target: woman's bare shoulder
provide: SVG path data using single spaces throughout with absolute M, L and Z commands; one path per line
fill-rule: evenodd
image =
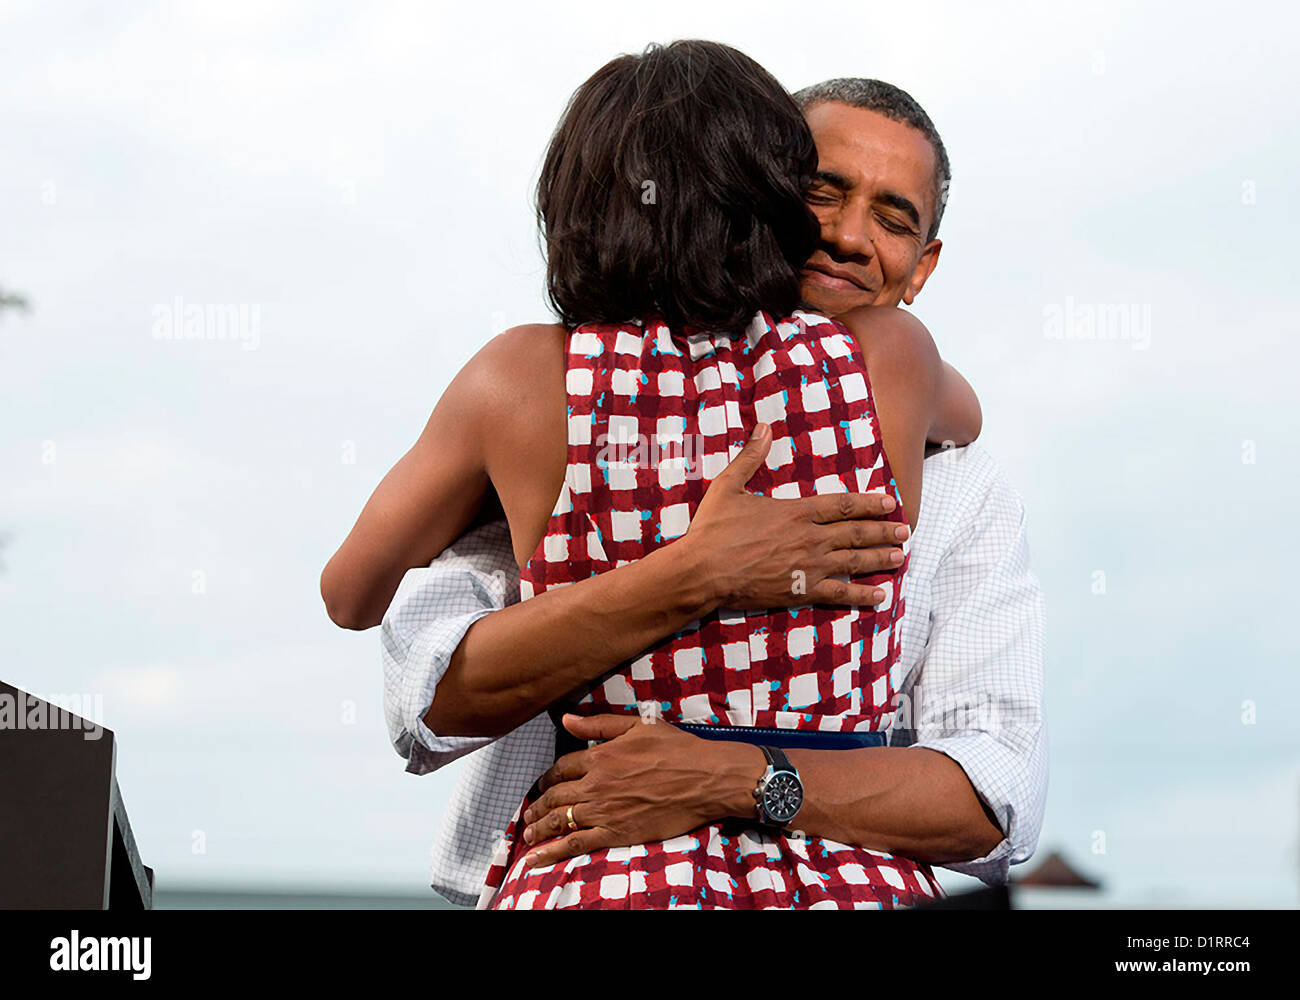
M 464 398 L 476 417 L 494 422 L 509 420 L 512 415 L 527 417 L 528 408 L 548 396 L 547 389 L 563 394 L 564 382 L 566 329 L 558 324 L 528 324 L 511 328 L 493 337 L 465 364 L 453 383 L 457 395 Z
M 899 307 L 887 306 L 860 306 L 834 318 L 848 329 L 865 353 L 870 348 L 877 349 L 887 345 L 890 350 L 900 350 L 908 352 L 934 350 L 933 340 L 926 326 L 911 313 Z
M 527 324 L 508 329 L 490 340 L 466 366 L 467 388 L 476 399 L 477 429 L 490 459 L 500 446 L 516 451 L 534 446 L 544 448 L 558 433 L 562 440 L 564 424 L 566 328 L 559 324 Z
M 472 367 L 478 379 L 491 383 L 499 383 L 504 390 L 526 387 L 548 372 L 563 371 L 566 329 L 562 324 L 525 324 L 508 329 L 492 338 L 467 365 L 467 370 Z

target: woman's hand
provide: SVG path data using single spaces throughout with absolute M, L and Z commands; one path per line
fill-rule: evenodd
M 674 546 L 683 546 L 696 562 L 719 607 L 753 610 L 810 604 L 875 605 L 885 598 L 882 591 L 838 578 L 896 570 L 904 558 L 900 543 L 908 537 L 908 525 L 883 519 L 896 508 L 895 499 L 883 494 L 843 493 L 796 499 L 774 499 L 748 493 L 745 486 L 765 460 L 771 444 L 770 427 L 760 423 L 743 450 L 711 483 L 692 519 L 688 532 Z

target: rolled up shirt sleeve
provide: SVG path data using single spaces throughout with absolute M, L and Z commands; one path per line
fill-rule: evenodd
M 417 774 L 429 773 L 493 741 L 487 738 L 437 736 L 423 721 L 457 647 L 475 620 L 519 601 L 519 578 L 506 522 L 496 521 L 466 533 L 427 567 L 408 570 L 381 624 L 381 653 L 385 680 L 384 697 L 385 718 L 394 750 L 407 761 L 406 771 Z
M 1030 569 L 1025 512 L 1021 499 L 994 467 L 994 474 L 973 478 L 961 499 L 952 534 L 934 579 L 931 632 L 922 661 L 905 682 L 891 744 L 924 747 L 945 753 L 962 767 L 975 790 L 996 818 L 1005 837 L 987 856 L 942 866 L 994 885 L 1007 881 L 1010 865 L 1026 861 L 1035 850 L 1042 825 L 1047 791 L 1048 753 L 1043 703 L 1045 644 L 1045 615 L 1040 585 Z

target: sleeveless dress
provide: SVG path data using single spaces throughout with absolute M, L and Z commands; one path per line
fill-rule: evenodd
M 683 535 L 710 481 L 735 457 L 758 421 L 772 426 L 772 449 L 746 489 L 779 499 L 843 492 L 886 492 L 900 502 L 890 519 L 906 522 L 897 488 L 880 442 L 866 370 L 855 341 L 841 325 L 811 313 L 798 312 L 780 321 L 759 312 L 743 337 L 669 329 L 657 316 L 638 323 L 583 325 L 568 334 L 566 364 L 568 439 L 566 476 L 544 538 L 520 577 L 522 599 L 627 564 Z M 883 588 L 888 598 L 876 608 L 853 609 L 816 606 L 749 612 L 721 608 L 605 676 L 568 709 L 579 714 L 654 714 L 669 722 L 839 731 L 888 729 L 897 687 L 905 560 L 896 571 L 853 579 Z M 928 865 L 814 836 L 764 829 L 751 819 L 714 822 L 671 840 L 601 850 L 545 867 L 525 868 L 522 813 L 538 794 L 534 784 L 497 847 L 478 908 L 887 908 L 914 904 L 943 894 Z

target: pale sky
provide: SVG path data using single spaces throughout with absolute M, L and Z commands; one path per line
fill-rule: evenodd
M 1032 556 L 1048 602 L 1051 792 L 1040 850 L 1059 849 L 1121 900 L 1295 906 L 1300 885 L 1300 698 L 1292 594 L 1300 478 L 1294 456 L 1299 315 L 1294 279 L 1300 72 L 1293 50 L 1300 17 L 1267 5 L 1101 5 L 1070 13 L 1047 5 L 849 4 L 827 9 L 747 2 L 615 4 L 0 3 L 0 287 L 26 293 L 34 309 L 0 319 L 0 559 L 0 677 L 32 691 L 101 695 L 104 722 L 119 733 L 118 773 L 143 856 L 164 882 L 424 886 L 431 838 L 455 773 L 410 777 L 386 741 L 377 633 L 342 633 L 325 618 L 317 576 L 378 480 L 414 439 L 448 379 L 495 331 L 547 317 L 529 196 L 545 143 L 571 90 L 613 55 L 682 36 L 723 40 L 754 56 L 792 89 L 836 75 L 878 76 L 906 88 L 926 107 L 945 138 L 954 169 L 940 267 L 913 308 L 982 396 L 985 447 L 1001 461 L 1028 504 Z M 177 302 L 244 309 L 243 342 L 158 339 Z M 1079 339 L 1090 314 L 1131 319 L 1111 340 Z

